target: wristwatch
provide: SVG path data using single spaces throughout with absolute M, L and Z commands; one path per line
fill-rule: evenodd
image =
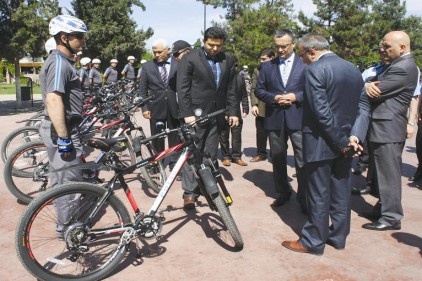
M 411 126 L 415 126 L 415 123 L 413 122 L 408 122 L 407 124 Z

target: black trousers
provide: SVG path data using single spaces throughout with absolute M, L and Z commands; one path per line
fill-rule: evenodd
M 240 121 L 239 126 L 235 128 L 231 128 L 229 124 L 226 121 L 224 128 L 220 129 L 219 138 L 220 146 L 223 159 L 236 160 L 241 159 L 242 153 L 242 135 L 241 137 L 242 131 L 243 121 L 241 118 Z M 230 132 L 231 134 L 231 151 L 230 148 Z
M 264 127 L 264 123 L 265 117 L 256 116 L 255 120 L 256 132 L 256 137 L 257 155 L 264 156 L 262 157 L 267 157 L 267 152 L 266 150 L 268 137 L 268 133 L 266 129 Z

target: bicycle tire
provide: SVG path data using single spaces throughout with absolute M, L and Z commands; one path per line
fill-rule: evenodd
M 5 164 L 4 171 L 4 180 L 7 187 L 12 194 L 19 200 L 26 204 L 28 204 L 35 197 L 45 190 L 39 182 L 35 181 L 35 175 L 45 164 L 48 169 L 48 160 L 47 149 L 44 143 L 40 141 L 25 144 L 21 146 L 10 155 Z M 25 155 L 33 155 L 31 159 L 28 158 L 31 162 L 26 161 Z
M 113 194 L 109 196 L 95 215 L 92 220 L 87 221 L 88 214 L 90 214 L 106 191 L 105 189 L 93 184 L 73 182 L 61 185 L 49 190 L 31 202 L 21 216 L 16 228 L 15 243 L 19 259 L 28 272 L 37 278 L 43 280 L 55 280 L 59 281 L 78 280 L 90 281 L 104 279 L 117 267 L 124 257 L 127 247 L 120 242 L 122 234 L 111 231 L 95 236 L 91 236 L 95 231 L 102 232 L 118 227 L 122 227 L 131 224 L 131 218 L 126 208 L 119 198 Z M 65 196 L 65 200 L 73 199 L 72 203 L 74 204 L 72 212 L 67 218 L 68 222 L 64 227 L 64 231 L 57 233 L 57 227 L 63 226 L 57 223 L 57 216 L 53 201 L 59 200 Z M 86 252 L 82 252 L 72 260 L 71 252 L 77 247 L 86 244 Z M 71 239 L 82 239 L 81 244 Z M 63 240 L 60 240 L 62 233 L 64 233 Z M 69 242 L 74 244 L 69 246 Z
M 218 195 L 213 199 L 213 203 L 214 203 L 217 209 L 219 214 L 223 221 L 234 242 L 234 247 L 239 249 L 243 248 L 244 243 L 240 233 L 236 224 L 225 201 L 219 192 Z
M 13 131 L 8 135 L 5 138 L 1 145 L 1 158 L 4 164 L 5 163 L 9 155 L 21 145 L 28 142 L 41 140 L 39 133 L 39 127 L 33 126 L 26 126 L 17 129 Z
M 32 116 L 28 119 L 32 119 L 25 122 L 25 126 L 35 126 L 39 127 L 41 123 L 41 120 L 44 119 L 45 113 L 44 114 L 44 109 L 41 109 Z
M 161 160 L 155 161 L 148 164 L 139 168 L 143 177 L 147 184 L 154 192 L 159 193 L 163 185 L 167 178 L 164 166 Z M 135 158 L 138 162 L 148 158 L 156 154 L 155 150 L 150 146 L 141 143 L 141 153 Z

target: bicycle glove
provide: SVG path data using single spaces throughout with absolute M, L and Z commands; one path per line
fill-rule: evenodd
M 69 153 L 73 151 L 73 143 L 71 139 L 72 138 L 64 138 L 58 137 L 57 144 L 58 148 L 58 152 L 61 153 Z

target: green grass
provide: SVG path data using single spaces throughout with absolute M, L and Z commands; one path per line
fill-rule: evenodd
M 0 95 L 5 94 L 16 94 L 16 89 L 15 84 L 0 84 Z M 34 85 L 33 88 L 33 94 L 36 95 L 40 94 L 41 90 L 39 85 Z

